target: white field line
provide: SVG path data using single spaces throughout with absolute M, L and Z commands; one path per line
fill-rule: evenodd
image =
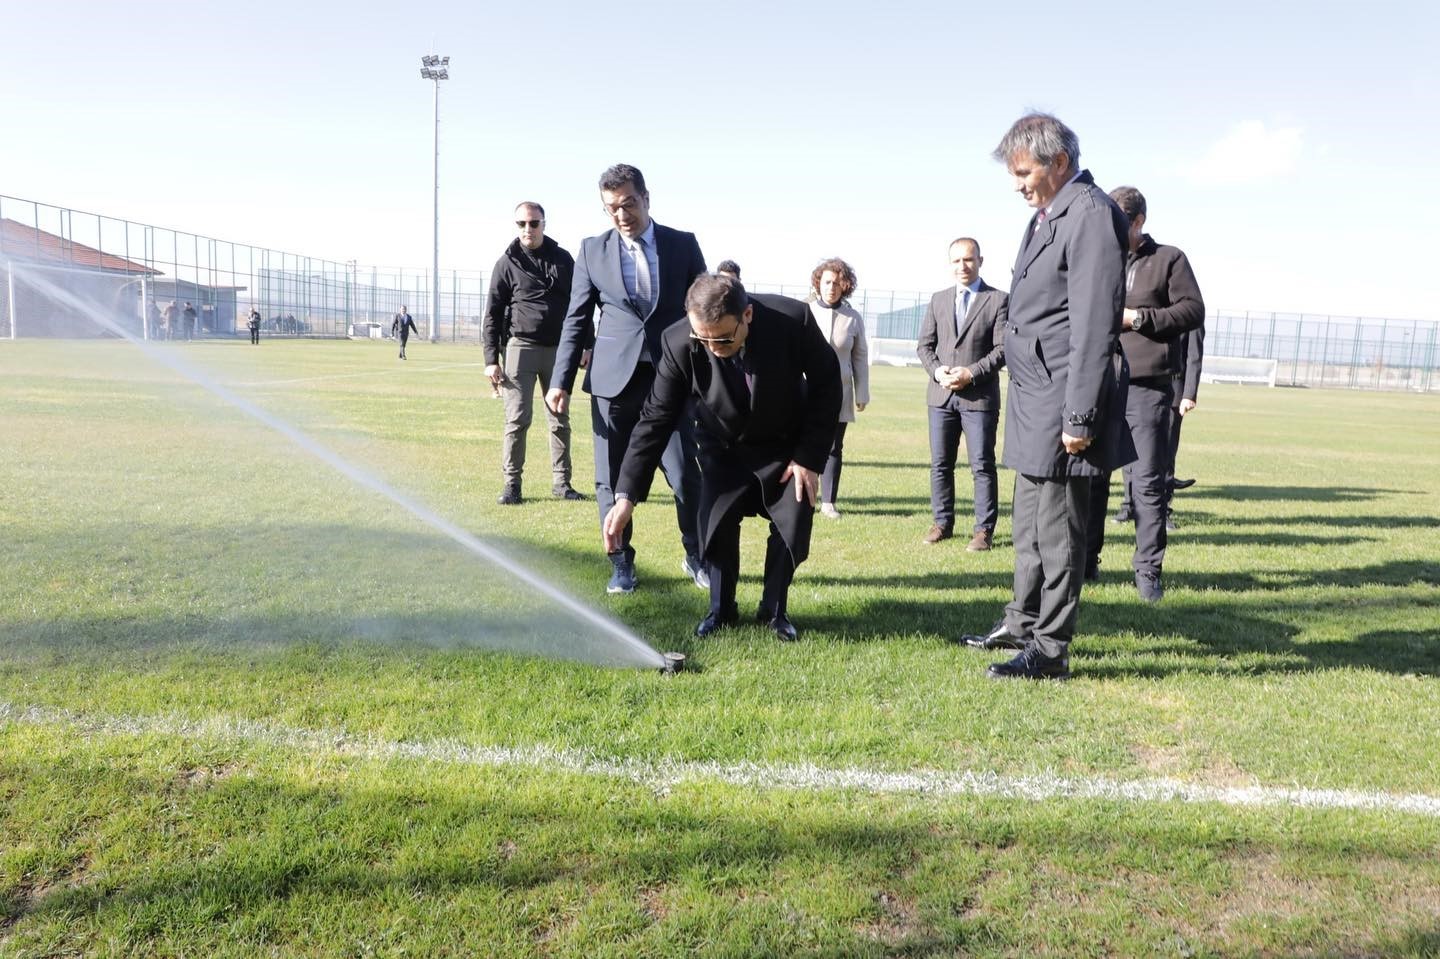
M 243 382 L 235 385 L 248 388 L 285 386 L 351 378 L 388 376 L 397 375 L 403 372 L 411 373 L 420 372 L 443 372 L 485 366 L 483 362 L 459 363 L 426 366 L 408 366 L 403 368 L 379 369 L 339 374 L 328 374 L 299 378 Z
M 1222 787 L 1191 784 L 1169 779 L 1113 780 L 1098 777 L 1006 776 L 993 772 L 922 770 L 896 773 L 858 768 L 825 768 L 809 764 L 723 763 L 609 758 L 584 751 L 539 746 L 518 748 L 471 745 L 454 740 L 396 741 L 351 735 L 341 730 L 314 730 L 225 717 L 193 720 L 172 716 L 100 715 L 42 706 L 23 707 L 0 701 L 0 729 L 8 725 L 65 726 L 89 735 L 153 735 L 268 746 L 368 760 L 411 760 L 472 767 L 515 767 L 617 778 L 659 790 L 687 782 L 712 782 L 756 788 L 806 790 L 846 790 L 864 793 L 995 797 L 1034 801 L 1080 799 L 1138 802 L 1210 803 L 1239 807 L 1287 807 L 1305 809 L 1373 810 L 1440 818 L 1440 796 L 1333 789 L 1291 788 L 1270 786 Z

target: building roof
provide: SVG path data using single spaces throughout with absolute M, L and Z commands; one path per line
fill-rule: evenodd
M 76 242 L 19 222 L 6 218 L 0 220 L 0 254 L 16 260 L 81 266 L 108 272 L 156 275 L 161 272 L 144 265 Z

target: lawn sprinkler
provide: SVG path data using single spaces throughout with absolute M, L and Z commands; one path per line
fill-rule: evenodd
M 667 676 L 673 676 L 683 671 L 686 659 L 686 654 L 678 652 L 666 652 L 662 654 L 664 662 L 660 669 L 661 674 Z

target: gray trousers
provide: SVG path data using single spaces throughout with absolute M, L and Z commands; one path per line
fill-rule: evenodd
M 512 339 L 506 347 L 504 362 L 505 379 L 501 386 L 505 410 L 505 424 L 502 448 L 502 472 L 506 484 L 520 483 L 526 458 L 527 434 L 533 418 L 535 403 L 535 387 L 538 381 L 542 398 L 548 390 L 557 348 L 525 343 Z M 571 430 L 568 412 L 556 415 L 546 406 L 552 474 L 552 489 L 562 489 L 570 484 L 572 472 L 570 449 Z
M 1088 477 L 1035 477 L 1017 473 L 1012 510 L 1012 525 L 1015 554 L 1014 599 L 1005 608 L 1005 623 L 1013 636 L 1034 639 L 1043 655 L 1052 657 L 1064 655 L 1073 636 L 1078 613 L 1085 558 L 1086 528 L 1091 483 Z

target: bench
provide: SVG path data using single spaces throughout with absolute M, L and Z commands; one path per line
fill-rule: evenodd
M 1247 383 L 1262 384 L 1273 388 L 1276 384 L 1278 361 L 1274 359 L 1226 356 L 1206 354 L 1203 358 L 1200 378 L 1202 383 Z

